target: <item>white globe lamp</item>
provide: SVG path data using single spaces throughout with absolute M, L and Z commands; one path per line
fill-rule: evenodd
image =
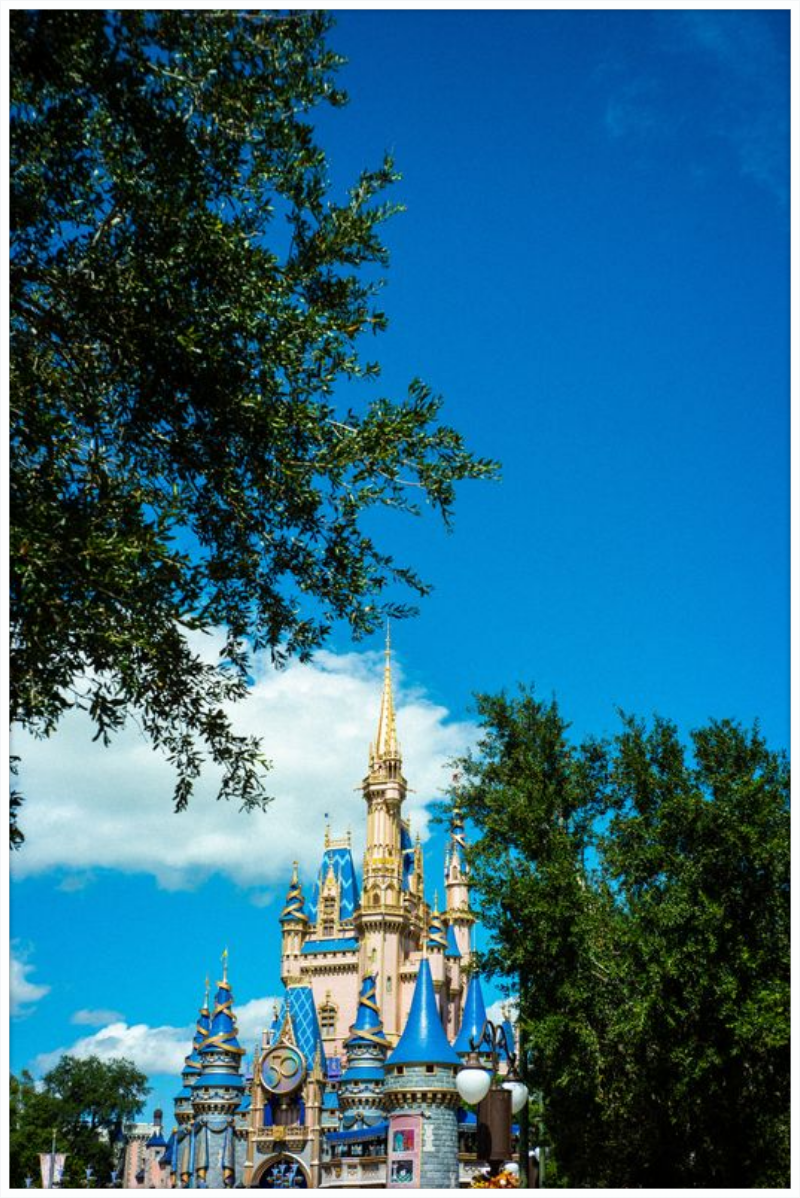
M 518 1080 L 510 1080 L 503 1083 L 503 1088 L 509 1091 L 511 1095 L 511 1103 L 512 1113 L 516 1114 L 520 1112 L 528 1101 L 529 1093 L 527 1086 L 522 1082 Z
M 489 1091 L 491 1084 L 491 1075 L 485 1068 L 469 1065 L 462 1069 L 456 1074 L 456 1083 L 459 1095 L 468 1105 L 476 1105 L 484 1099 Z

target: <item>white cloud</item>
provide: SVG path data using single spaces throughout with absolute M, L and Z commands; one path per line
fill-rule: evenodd
M 167 1026 L 153 1027 L 146 1024 L 128 1025 L 124 1020 L 110 1023 L 92 1034 L 81 1038 L 71 1045 L 40 1054 L 31 1062 L 34 1073 L 45 1073 L 54 1067 L 64 1054 L 82 1059 L 95 1055 L 102 1060 L 121 1057 L 130 1060 L 146 1073 L 168 1073 L 179 1074 L 190 1047 L 194 1026 L 178 1027 Z
M 31 1066 L 34 1073 L 44 1074 L 54 1067 L 64 1054 L 82 1059 L 92 1056 L 105 1060 L 122 1057 L 131 1061 L 146 1074 L 173 1074 L 178 1077 L 190 1048 L 195 1029 L 194 1024 L 177 1027 L 168 1025 L 154 1027 L 144 1023 L 130 1024 L 118 1018 L 90 1035 L 80 1038 L 71 1045 L 58 1048 L 35 1056 Z M 249 1055 L 254 1045 L 260 1043 L 261 1031 L 271 1026 L 274 1008 L 281 1001 L 275 997 L 270 996 L 251 1000 L 234 1008 L 237 1021 L 239 1041 Z M 79 1012 L 75 1014 L 103 1014 L 103 1012 Z
M 82 1009 L 73 1013 L 71 1019 L 71 1023 L 78 1025 L 96 1026 L 123 1021 L 123 1015 L 119 1012 L 113 1010 L 103 1009 Z
M 518 1016 L 518 1001 L 514 998 L 503 998 L 495 1001 L 487 1008 L 487 1018 L 495 1024 L 501 1023 L 508 1019 L 512 1024 L 516 1024 Z
M 51 986 L 29 982 L 27 975 L 33 971 L 35 967 L 26 959 L 27 955 L 18 950 L 12 948 L 9 973 L 10 1012 L 12 1016 L 21 1017 L 30 1014 L 34 1005 L 50 992 Z
M 171 805 L 173 772 L 131 724 L 107 749 L 91 741 L 93 730 L 83 712 L 70 712 L 52 738 L 41 742 L 21 732 L 15 736 L 15 750 L 22 755 L 21 786 L 26 797 L 23 818 L 26 842 L 11 864 L 14 878 L 56 869 L 68 870 L 81 886 L 88 881 L 87 871 L 100 867 L 153 874 L 164 889 L 191 888 L 217 870 L 244 886 L 259 887 L 257 902 L 265 902 L 269 886 L 283 887 L 295 857 L 308 878 L 317 864 L 327 811 L 334 832 L 353 829 L 356 860 L 363 850 L 364 806 L 358 785 L 366 770 L 369 741 L 374 736 L 380 701 L 383 655 L 378 652 L 336 654 L 323 651 L 308 665 L 294 663 L 279 673 L 263 655 L 253 663 L 254 682 L 247 700 L 233 710 L 238 731 L 263 737 L 265 751 L 274 763 L 266 783 L 275 800 L 265 813 L 240 813 L 235 803 L 215 802 L 215 777 L 211 771 L 199 786 L 187 812 L 175 815 Z M 394 662 L 397 720 L 406 773 L 415 792 L 409 795 L 405 811 L 424 840 L 427 834 L 428 804 L 440 795 L 449 777 L 443 767 L 448 759 L 463 752 L 474 737 L 474 725 L 449 721 L 447 709 L 431 701 L 423 691 L 405 686 L 401 667 Z M 205 656 L 214 657 L 220 644 L 214 637 L 203 638 Z

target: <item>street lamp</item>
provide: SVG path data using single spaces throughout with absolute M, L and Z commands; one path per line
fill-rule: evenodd
M 495 1175 L 512 1153 L 512 1114 L 521 1111 L 528 1099 L 528 1089 L 517 1075 L 516 1066 L 517 1059 L 503 1025 L 497 1025 L 487 1019 L 477 1039 L 471 1038 L 469 1044 L 470 1052 L 456 1078 L 457 1089 L 462 1099 L 470 1105 L 477 1105 L 477 1156 L 489 1163 L 490 1175 Z M 509 1064 L 508 1075 L 501 1085 L 496 1084 L 499 1050 L 504 1051 Z M 487 1043 L 489 1047 L 490 1061 L 488 1068 L 481 1061 L 477 1051 Z

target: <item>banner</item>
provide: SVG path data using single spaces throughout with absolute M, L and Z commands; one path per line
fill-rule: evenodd
M 61 1185 L 66 1157 L 66 1153 L 40 1153 L 39 1157 L 42 1182 L 42 1188 L 51 1188 Z

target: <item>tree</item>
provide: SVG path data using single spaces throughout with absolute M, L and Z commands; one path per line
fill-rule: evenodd
M 316 105 L 345 103 L 333 77 L 343 60 L 325 45 L 331 18 L 322 12 L 14 11 L 11 44 L 11 720 L 46 737 L 71 707 L 86 709 L 105 743 L 132 713 L 176 768 L 175 808 L 185 808 L 206 753 L 222 771 L 220 797 L 237 797 L 246 809 L 265 803 L 260 743 L 235 734 L 225 707 L 246 693 L 250 652 L 269 649 L 275 663 L 308 658 L 341 619 L 357 637 L 376 630 L 384 616 L 414 611 L 394 594 L 397 585 L 424 596 L 428 584 L 381 549 L 363 524 L 368 511 L 385 507 L 416 513 L 430 505 L 450 524 L 456 481 L 493 476 L 496 464 L 471 456 L 458 433 L 436 421 L 441 402 L 416 380 L 401 403 L 351 394 L 350 384 L 379 375 L 378 363 L 361 360 L 355 341 L 387 324 L 375 301 L 387 257 L 379 226 L 400 208 L 380 196 L 398 177 L 391 160 L 361 175 L 341 204 L 328 197 L 327 161 L 305 116 Z M 226 642 L 217 665 L 204 663 L 191 634 L 223 628 Z
M 56 1151 L 67 1153 L 63 1184 L 83 1187 L 87 1166 L 102 1185 L 115 1165 L 114 1135 L 140 1112 L 149 1089 L 146 1076 L 129 1061 L 121 1058 L 104 1061 L 94 1056 L 82 1060 L 65 1055 L 38 1085 L 27 1071 L 11 1079 L 10 1144 L 11 1185 L 24 1187 L 26 1176 L 39 1177 L 39 1153 L 50 1152 L 55 1132 Z
M 460 778 L 454 794 L 477 834 L 470 856 L 477 907 L 493 938 L 479 965 L 519 989 L 521 1029 L 533 1055 L 533 1084 L 543 1095 L 538 1141 L 552 1145 L 554 1160 L 547 1184 L 602 1187 L 789 1186 L 789 770 L 784 755 L 769 749 L 757 727 L 747 731 L 731 721 L 715 721 L 693 732 L 686 746 L 672 723 L 656 717 L 650 725 L 626 715 L 615 739 L 573 744 L 556 702 L 541 702 L 530 689 L 517 696 L 478 696 L 482 736 L 476 751 L 459 762 Z

